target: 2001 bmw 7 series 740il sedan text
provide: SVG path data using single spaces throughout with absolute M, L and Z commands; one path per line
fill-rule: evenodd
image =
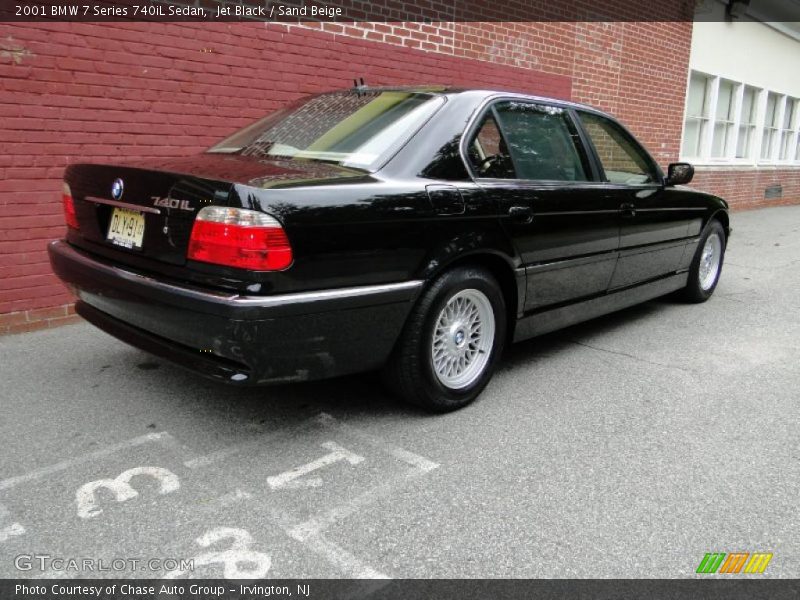
M 672 292 L 696 303 L 708 299 L 717 285 L 730 228 L 726 201 L 682 186 L 693 178 L 691 164 L 673 163 L 666 177 L 648 152 L 615 119 L 586 105 L 520 94 L 443 88 L 358 88 L 308 97 L 247 127 L 197 156 L 131 165 L 76 164 L 66 169 L 63 200 L 68 228 L 65 239 L 48 246 L 53 269 L 78 295 L 77 312 L 90 322 L 126 342 L 218 380 L 242 384 L 299 381 L 382 368 L 392 392 L 430 410 L 445 411 L 467 405 L 486 387 L 506 342 L 521 340 Z

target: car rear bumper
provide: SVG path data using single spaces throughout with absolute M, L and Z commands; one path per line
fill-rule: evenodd
M 132 345 L 191 369 L 205 376 L 231 383 L 248 384 L 310 380 L 369 370 L 381 366 L 388 357 L 423 282 L 417 281 L 268 296 L 248 296 L 182 285 L 121 268 L 76 249 L 63 241 L 55 241 L 48 248 L 52 267 L 58 277 L 73 288 L 78 298 L 76 311 L 99 328 Z

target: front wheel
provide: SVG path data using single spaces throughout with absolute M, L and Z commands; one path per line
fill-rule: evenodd
M 724 229 L 719 221 L 712 220 L 701 237 L 689 271 L 689 278 L 686 286 L 681 292 L 683 299 L 687 301 L 697 303 L 704 302 L 710 298 L 716 287 L 721 273 L 726 246 L 726 238 Z
M 440 276 L 424 293 L 413 310 L 393 354 L 383 370 L 389 389 L 406 401 L 436 412 L 446 412 L 460 408 L 472 402 L 484 388 L 492 376 L 496 362 L 502 352 L 506 330 L 506 318 L 504 298 L 495 279 L 489 271 L 479 267 L 458 267 Z

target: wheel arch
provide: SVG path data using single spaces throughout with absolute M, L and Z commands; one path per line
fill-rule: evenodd
M 726 239 L 730 237 L 731 230 L 730 225 L 730 219 L 728 211 L 724 209 L 718 209 L 712 212 L 711 212 L 704 225 L 704 229 L 711 221 L 715 220 L 719 221 L 723 227 L 724 231 L 725 231 Z
M 512 258 L 497 250 L 486 248 L 469 251 L 438 266 L 426 274 L 425 290 L 442 274 L 454 268 L 470 265 L 480 266 L 486 269 L 494 276 L 498 283 L 506 304 L 506 323 L 508 339 L 513 339 L 514 329 L 520 308 L 524 305 L 525 284 L 524 279 L 524 271 L 515 268 Z

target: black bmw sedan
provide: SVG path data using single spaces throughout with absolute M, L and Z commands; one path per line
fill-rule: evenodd
M 730 228 L 726 201 L 685 187 L 694 173 L 690 164 L 674 163 L 666 176 L 641 144 L 612 117 L 585 105 L 521 94 L 440 88 L 360 88 L 308 97 L 247 127 L 197 156 L 138 164 L 75 164 L 66 169 L 63 198 L 68 233 L 48 247 L 53 270 L 77 295 L 76 311 L 94 325 L 126 342 L 215 379 L 235 384 L 289 383 L 381 368 L 392 393 L 436 412 L 460 408 L 476 398 L 489 381 L 505 345 L 673 292 L 694 303 L 708 300 L 717 285 Z

